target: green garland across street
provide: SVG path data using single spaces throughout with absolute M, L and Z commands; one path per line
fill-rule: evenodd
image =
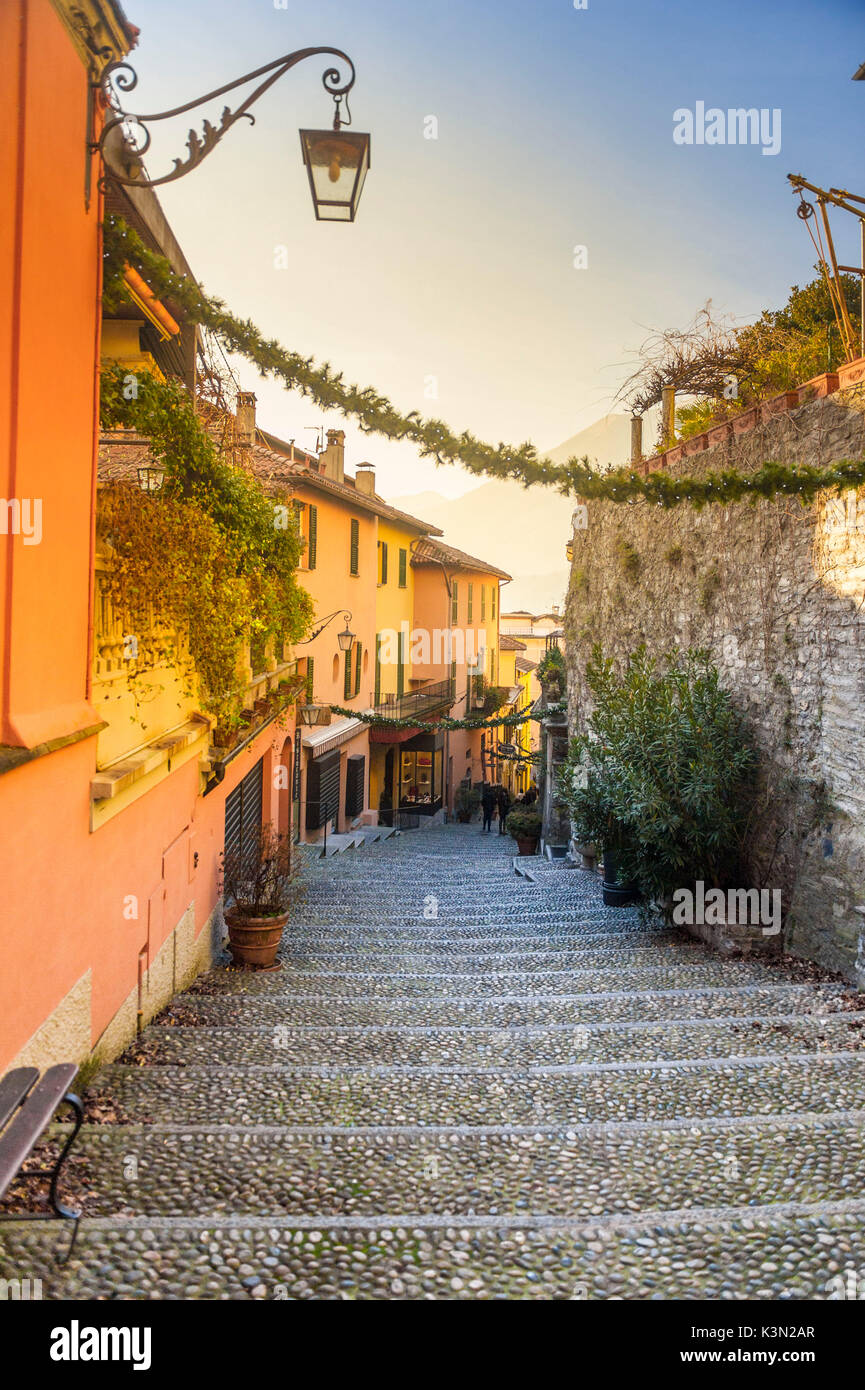
M 480 720 L 443 718 L 436 721 L 425 721 L 409 718 L 392 718 L 354 710 L 335 704 L 328 706 L 333 713 L 359 720 L 369 725 L 397 730 L 406 729 L 429 731 L 443 731 L 489 729 L 497 727 L 518 725 L 532 719 L 540 721 L 550 715 L 568 712 L 565 703 L 550 704 L 543 712 L 527 711 Z
M 465 431 L 456 436 L 443 420 L 424 419 L 415 411 L 404 414 L 373 388 L 349 384 L 329 366 L 283 348 L 275 339 L 266 339 L 251 321 L 236 318 L 220 300 L 205 294 L 193 280 L 175 273 L 167 259 L 151 251 L 123 219 L 109 214 L 104 227 L 105 270 L 103 287 L 107 304 L 114 305 L 126 296 L 123 274 L 126 262 L 137 268 L 156 292 L 180 304 L 190 321 L 206 326 L 229 351 L 246 357 L 265 378 L 279 378 L 287 389 L 299 391 L 323 409 L 355 418 L 362 432 L 414 443 L 422 457 L 432 458 L 439 464 L 459 464 L 472 473 L 555 487 L 566 495 L 618 503 L 646 501 L 667 509 L 686 501 L 698 509 L 708 504 L 768 500 L 778 495 L 798 497 L 804 505 L 824 490 L 840 491 L 865 485 L 865 459 L 843 460 L 825 468 L 809 466 L 792 467 L 771 460 L 751 474 L 729 469 L 699 477 L 677 477 L 661 470 L 646 477 L 624 468 L 601 473 L 585 458 L 571 458 L 561 466 L 539 457 L 533 444 L 491 446 Z

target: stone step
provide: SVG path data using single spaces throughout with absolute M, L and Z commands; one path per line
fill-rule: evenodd
M 325 844 L 320 847 L 320 858 L 327 859 L 349 850 L 353 850 L 363 844 L 363 837 L 352 831 L 337 833 L 329 833 Z
M 172 1068 L 112 1065 L 102 1069 L 91 1090 L 114 1097 L 130 1117 L 141 1122 L 216 1125 L 220 1124 L 339 1125 L 564 1125 L 587 1122 L 676 1120 L 788 1114 L 803 1111 L 827 1114 L 865 1109 L 865 1052 L 774 1056 L 713 1061 L 552 1067 L 510 1072 L 495 1068 L 371 1067 L 364 1068 L 215 1066 Z
M 660 965 L 593 969 L 518 970 L 477 972 L 341 971 L 336 970 L 252 972 L 232 968 L 208 977 L 208 987 L 252 997 L 276 993 L 298 996 L 369 997 L 373 998 L 440 996 L 459 991 L 465 999 L 513 993 L 538 996 L 567 992 L 586 993 L 733 986 L 745 984 L 776 984 L 779 980 L 779 972 L 759 963 L 710 960 L 698 964 L 667 966 Z
M 79 1139 L 78 1152 L 94 1176 L 93 1215 L 182 1216 L 191 1210 L 204 1217 L 230 1212 L 265 1216 L 270 1212 L 326 1218 L 377 1216 L 399 1211 L 455 1217 L 536 1213 L 578 1219 L 662 1211 L 674 1197 L 679 1208 L 762 1206 L 786 1202 L 819 1204 L 860 1197 L 865 1189 L 865 1109 L 856 1116 L 770 1124 L 748 1120 L 728 1131 L 656 1128 L 594 1135 L 583 1132 L 384 1132 L 309 1134 L 289 1131 L 201 1130 L 90 1126 Z
M 404 1212 L 357 1221 L 275 1216 L 256 1218 L 227 1214 L 218 1219 L 83 1220 L 75 1253 L 67 1266 L 58 1269 L 56 1255 L 69 1241 L 59 1222 L 10 1225 L 0 1257 L 0 1278 L 41 1278 L 44 1299 L 378 1299 L 556 1299 L 810 1300 L 837 1297 L 848 1271 L 865 1269 L 865 1208 L 861 1203 L 731 1208 L 705 1212 L 667 1211 L 588 1224 L 555 1217 L 543 1219 L 418 1217 Z
M 489 943 L 466 944 L 462 943 L 394 943 L 389 946 L 372 943 L 332 950 L 288 934 L 283 937 L 281 959 L 293 969 L 322 967 L 355 970 L 388 965 L 418 972 L 426 968 L 521 969 L 567 968 L 572 963 L 584 968 L 596 961 L 601 967 L 621 961 L 632 967 L 644 964 L 688 963 L 713 959 L 702 944 L 681 939 L 629 940 L 619 936 L 601 940 L 523 943 L 512 947 L 503 944 L 492 950 Z
M 459 994 L 425 998 L 301 998 L 291 995 L 184 995 L 177 1014 L 186 1021 L 191 1013 L 204 1025 L 261 1024 L 331 1025 L 336 1015 L 341 1024 L 369 1025 L 420 1024 L 431 1026 L 468 1024 L 500 1026 L 559 1023 L 590 1024 L 608 1022 L 674 1020 L 678 1018 L 719 1018 L 758 1014 L 765 1016 L 830 1011 L 843 997 L 841 990 L 787 984 L 633 993 L 485 996 L 467 1000 Z
M 863 1038 L 865 1012 L 820 1016 L 800 1014 L 735 1018 L 720 1020 L 682 1019 L 677 1021 L 574 1024 L 517 1027 L 455 1025 L 438 1027 L 341 1025 L 318 1027 L 287 1024 L 223 1027 L 148 1026 L 141 1040 L 153 1067 L 218 1065 L 285 1066 L 491 1066 L 513 1071 L 534 1066 L 561 1066 L 631 1061 L 658 1063 L 663 1061 L 814 1052 L 843 1052 L 857 1047 Z
M 634 923 L 627 931 L 597 920 L 536 924 L 525 922 L 484 926 L 428 922 L 419 917 L 414 920 L 405 918 L 397 923 L 329 921 L 314 923 L 291 921 L 285 930 L 305 946 L 327 948 L 345 944 L 352 947 L 370 944 L 389 949 L 395 944 L 426 946 L 444 943 L 456 945 L 463 943 L 470 949 L 484 945 L 490 950 L 505 945 L 530 945 L 534 943 L 606 943 L 622 941 L 649 945 L 661 938 L 686 942 L 688 937 L 656 927 L 646 928 Z

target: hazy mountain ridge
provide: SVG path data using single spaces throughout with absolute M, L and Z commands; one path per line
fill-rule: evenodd
M 547 611 L 553 603 L 563 603 L 568 581 L 568 566 L 564 549 L 570 535 L 574 500 L 542 486 L 524 488 L 520 483 L 491 480 L 461 497 L 452 500 L 430 491 L 388 498 L 398 508 L 443 529 L 447 542 L 510 573 L 514 580 L 503 589 L 502 598 L 505 609 L 523 608 L 536 612 Z M 630 456 L 630 415 L 609 414 L 545 454 L 555 462 L 586 456 L 602 468 L 624 465 Z M 653 440 L 654 420 L 644 426 L 644 451 L 650 451 Z

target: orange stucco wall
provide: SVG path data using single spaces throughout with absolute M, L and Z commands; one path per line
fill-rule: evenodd
M 32 747 L 96 723 L 87 705 L 89 594 L 96 414 L 94 367 L 98 353 L 100 274 L 100 207 L 95 196 L 88 211 L 84 201 L 87 71 L 49 0 L 5 0 L 0 9 L 0 329 L 4 340 L 0 360 L 0 497 L 42 501 L 42 536 L 40 544 L 24 544 L 24 536 L 0 536 L 0 644 L 2 648 L 1 742 Z
M 206 798 L 200 797 L 197 762 L 188 763 L 92 834 L 89 829 L 88 786 L 95 767 L 92 741 L 78 743 L 0 776 L 0 825 L 2 829 L 3 904 L 0 934 L 5 964 L 0 981 L 0 1072 L 89 968 L 92 972 L 91 1040 L 94 1044 L 137 983 L 139 953 L 146 948 L 147 967 L 190 905 L 194 905 L 196 933 L 204 927 L 217 901 L 218 862 L 223 845 L 225 798 L 260 757 L 264 757 L 264 818 L 283 819 L 290 791 L 277 789 L 275 773 L 285 742 L 290 747 L 293 730 L 270 727 L 228 764 L 224 781 Z M 139 916 L 129 917 L 131 897 Z

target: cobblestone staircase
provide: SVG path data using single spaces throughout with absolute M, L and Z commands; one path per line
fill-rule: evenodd
M 96 1087 L 124 1108 L 132 1124 L 89 1127 L 79 1145 L 91 1164 L 100 1213 L 83 1222 L 74 1259 L 59 1271 L 52 1256 L 66 1239 L 55 1224 L 7 1227 L 0 1277 L 42 1277 L 44 1297 L 357 1298 L 826 1298 L 838 1276 L 853 1268 L 865 1285 L 865 1018 L 842 989 L 781 966 L 717 960 L 697 943 L 642 925 L 634 909 L 605 909 L 594 877 L 539 861 L 535 882 L 514 875 L 511 842 L 468 825 L 366 843 L 361 853 L 307 861 L 307 895 L 286 938 L 281 972 L 255 975 L 217 969 L 173 1006 L 173 1021 L 150 1027 L 142 1037 L 143 1066 L 114 1064 L 100 1074 Z

